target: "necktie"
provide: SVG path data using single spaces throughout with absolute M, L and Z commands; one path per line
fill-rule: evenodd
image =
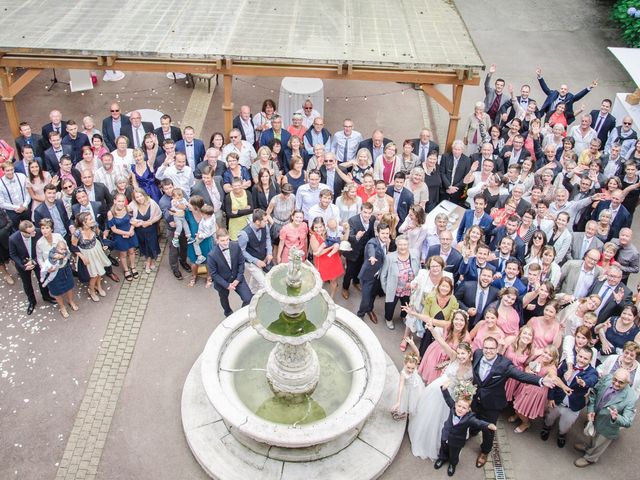
M 598 120 L 596 124 L 595 129 L 597 133 L 600 133 L 600 130 L 602 126 L 603 120 L 604 122 L 604 118 L 603 116 L 599 116 Z
M 585 258 L 584 257 L 587 251 L 588 246 L 590 242 L 590 239 L 585 236 L 584 240 L 583 241 L 583 245 L 581 254 L 581 258 Z
M 343 162 L 348 160 L 348 148 L 349 138 L 347 137 L 345 137 L 345 143 L 343 151 L 343 158 L 342 160 Z
M 427 147 L 426 146 L 421 144 L 420 161 L 423 164 L 426 159 L 426 151 Z
M 135 131 L 135 147 L 138 148 L 140 147 L 140 143 L 139 128 L 136 128 Z
M 492 366 L 490 362 L 489 362 L 484 358 L 482 358 L 481 363 L 482 369 L 481 380 L 484 381 L 488 376 Z
M 452 186 L 455 182 L 455 174 L 457 167 L 457 166 L 459 159 L 453 158 L 453 163 L 451 175 L 451 184 Z
M 484 290 L 481 289 L 478 295 L 478 303 L 476 309 L 476 317 L 477 317 L 482 313 L 484 305 L 485 299 L 485 294 Z
M 603 395 L 598 403 L 597 409 L 599 410 L 603 408 L 608 402 L 611 399 L 615 392 L 612 387 L 608 387 L 607 391 Z
M 498 268 L 500 272 L 502 272 L 504 268 L 504 264 L 505 262 L 503 258 L 501 257 L 500 256 L 499 262 L 499 266 Z

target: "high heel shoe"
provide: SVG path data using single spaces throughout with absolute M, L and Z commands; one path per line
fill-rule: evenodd
M 90 291 L 88 292 L 90 297 L 93 302 L 99 302 L 100 300 L 98 296 L 97 296 L 95 291 Z
M 74 311 L 78 311 L 79 309 L 78 305 L 74 303 L 70 303 L 70 308 Z
M 69 314 L 66 308 L 60 308 L 60 313 L 62 317 L 66 319 L 67 318 L 69 317 Z
M 14 285 L 15 283 L 15 282 L 11 275 L 7 273 L 3 277 L 5 282 L 9 285 Z
M 106 293 L 102 288 L 98 288 L 97 291 L 99 296 L 104 297 L 106 297 Z

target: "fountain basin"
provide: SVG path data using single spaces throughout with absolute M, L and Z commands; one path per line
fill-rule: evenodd
M 209 339 L 201 358 L 201 378 L 207 397 L 230 431 L 238 441 L 255 451 L 269 445 L 289 449 L 300 449 L 322 445 L 337 439 L 352 440 L 376 406 L 384 390 L 386 370 L 386 356 L 373 332 L 356 315 L 341 307 L 336 307 L 335 323 L 326 332 L 326 342 L 334 344 L 345 357 L 345 367 L 352 371 L 351 385 L 340 405 L 320 420 L 299 424 L 287 424 L 270 421 L 257 415 L 240 396 L 236 387 L 235 374 L 242 360 L 241 356 L 252 343 L 261 340 L 260 336 L 251 326 L 246 310 L 242 309 L 226 319 L 218 326 Z M 325 453 L 329 455 L 335 453 L 328 449 Z

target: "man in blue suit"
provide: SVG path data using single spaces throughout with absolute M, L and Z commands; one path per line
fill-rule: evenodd
M 544 426 L 540 433 L 541 439 L 545 441 L 549 438 L 550 431 L 555 422 L 559 419 L 559 426 L 557 444 L 560 449 L 566 445 L 566 435 L 579 416 L 580 412 L 586 405 L 586 399 L 589 392 L 598 382 L 598 374 L 596 370 L 590 363 L 594 352 L 590 348 L 584 347 L 575 352 L 575 368 L 572 363 L 570 370 L 566 360 L 561 363 L 557 373 L 559 378 L 564 381 L 568 390 L 556 386 L 548 392 L 549 409 L 544 418 Z
M 621 190 L 616 190 L 611 193 L 611 200 L 600 201 L 592 214 L 592 219 L 597 221 L 601 212 L 606 209 L 611 210 L 612 214 L 611 223 L 608 239 L 618 238 L 620 230 L 631 225 L 632 218 L 628 210 L 622 204 L 624 197 Z
M 471 228 L 474 225 L 478 225 L 483 231 L 485 235 L 485 239 L 489 238 L 495 227 L 493 224 L 493 218 L 485 212 L 486 204 L 486 198 L 478 194 L 474 199 L 474 209 L 467 209 L 464 214 L 457 232 L 457 242 L 462 241 L 467 230 Z
M 69 230 L 70 221 L 65 208 L 63 201 L 56 198 L 57 188 L 53 184 L 49 184 L 44 187 L 44 193 L 45 201 L 38 206 L 34 211 L 33 216 L 35 225 L 40 225 L 40 221 L 45 218 L 52 219 L 54 226 L 54 232 L 61 234 L 69 243 L 70 239 Z
M 430 246 L 427 251 L 426 257 L 423 259 L 424 261 L 433 256 L 440 256 L 445 262 L 445 271 L 450 273 L 454 276 L 454 280 L 457 280 L 459 268 L 463 258 L 461 253 L 452 247 L 453 241 L 453 237 L 451 232 L 447 230 L 442 230 L 439 235 L 439 244 Z
M 521 237 L 518 235 L 517 231 L 520 224 L 520 218 L 516 215 L 512 215 L 506 221 L 505 225 L 498 227 L 494 230 L 494 236 L 489 246 L 493 250 L 497 249 L 502 239 L 507 236 L 513 238 L 515 245 L 515 249 L 513 255 L 519 260 L 521 264 L 525 265 L 525 244 Z
M 358 277 L 362 288 L 361 302 L 356 316 L 362 318 L 366 313 L 374 324 L 378 323 L 377 316 L 374 311 L 374 303 L 377 293 L 380 288 L 379 274 L 388 250 L 390 242 L 390 228 L 388 224 L 384 223 L 379 223 L 376 230 L 377 236 L 369 240 L 365 246 L 364 255 L 364 261 Z
M 387 188 L 387 194 L 394 199 L 394 208 L 399 218 L 398 226 L 402 225 L 409 212 L 410 207 L 413 205 L 414 201 L 413 193 L 408 189 L 404 187 L 406 176 L 404 172 L 397 172 L 394 176 L 394 185 Z
M 491 284 L 494 272 L 489 268 L 485 267 L 480 270 L 479 277 L 477 281 L 468 280 L 460 283 L 455 290 L 455 296 L 461 308 L 467 312 L 469 316 L 469 328 L 473 328 L 477 322 L 484 318 L 484 314 L 487 307 L 497 299 L 499 290 Z
M 547 96 L 538 114 L 540 118 L 546 114 L 548 118 L 554 111 L 558 103 L 563 103 L 566 105 L 565 116 L 569 125 L 576 119 L 573 111 L 573 104 L 588 94 L 591 90 L 597 86 L 597 80 L 592 81 L 590 85 L 576 94 L 570 93 L 567 84 L 561 84 L 559 90 L 550 90 L 542 76 L 542 71 L 539 67 L 536 72 L 539 83 L 543 91 Z
M 217 233 L 217 243 L 210 251 L 207 258 L 207 266 L 215 289 L 218 293 L 225 317 L 230 316 L 233 312 L 229 303 L 229 292 L 236 292 L 241 298 L 243 307 L 250 303 L 252 296 L 251 292 L 245 280 L 244 275 L 245 261 L 238 243 L 230 240 L 228 232 L 221 228 Z
M 115 139 L 121 135 L 121 130 L 123 126 L 131 124 L 128 117 L 121 114 L 119 103 L 113 103 L 110 107 L 110 116 L 103 119 L 102 126 L 102 132 L 105 145 L 111 152 L 116 149 Z
M 495 267 L 487 261 L 490 251 L 489 247 L 483 244 L 479 244 L 476 251 L 476 255 L 468 258 L 463 257 L 462 261 L 459 268 L 459 275 L 464 277 L 464 281 L 477 281 L 481 269 L 486 268 L 490 269 L 491 271 L 495 273 Z
M 51 145 L 44 153 L 44 167 L 52 176 L 57 175 L 60 169 L 60 161 L 63 156 L 67 156 L 71 158 L 73 151 L 71 145 L 62 145 L 62 138 L 60 134 L 56 132 L 50 132 L 49 141 Z
M 527 287 L 518 276 L 520 272 L 520 263 L 516 258 L 512 258 L 506 261 L 506 265 L 503 272 L 501 273 L 501 277 L 497 279 L 491 284 L 499 290 L 505 287 L 513 287 L 518 291 L 518 295 L 522 296 L 527 293 Z
M 273 115 L 271 122 L 272 128 L 264 131 L 260 137 L 260 146 L 269 146 L 270 142 L 275 138 L 278 138 L 281 142 L 282 148 L 286 155 L 291 153 L 289 143 L 291 136 L 287 130 L 282 129 L 282 118 L 278 115 Z
M 205 155 L 205 149 L 203 141 L 195 138 L 195 130 L 190 125 L 184 128 L 184 139 L 175 143 L 175 151 L 185 153 L 188 166 L 195 172 L 197 167 L 203 160 Z
M 610 99 L 606 98 L 602 100 L 600 110 L 592 110 L 590 113 L 592 121 L 591 124 L 596 131 L 601 142 L 601 148 L 603 149 L 607 142 L 610 133 L 616 126 L 616 118 L 610 114 L 612 103 Z

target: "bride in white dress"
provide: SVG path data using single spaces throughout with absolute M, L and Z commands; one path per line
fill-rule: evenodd
M 471 346 L 465 342 L 459 343 L 457 350 L 453 350 L 444 340 L 437 330 L 432 328 L 434 339 L 440 343 L 451 359 L 451 363 L 447 366 L 443 374 L 423 389 L 419 397 L 415 413 L 409 416 L 408 430 L 412 452 L 417 457 L 434 460 L 437 458 L 441 442 L 441 430 L 450 410 L 441 394 L 441 385 L 449 381 L 448 391 L 454 397 L 454 388 L 462 381 L 472 381 L 473 375 L 471 362 L 472 356 Z

